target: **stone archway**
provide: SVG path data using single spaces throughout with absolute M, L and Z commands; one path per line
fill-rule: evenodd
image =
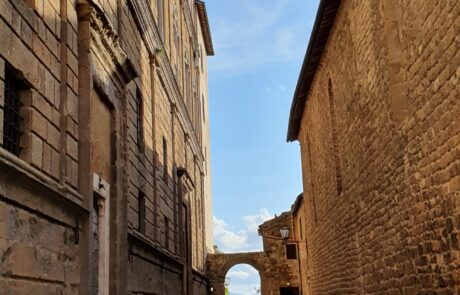
M 240 264 L 247 264 L 255 268 L 259 273 L 261 284 L 262 294 L 264 294 L 264 286 L 266 281 L 265 256 L 265 252 L 248 252 L 244 253 L 222 254 L 209 254 L 207 260 L 207 272 L 210 282 L 210 286 L 214 291 L 210 294 L 221 295 L 225 295 L 225 278 L 228 271 L 234 266 Z

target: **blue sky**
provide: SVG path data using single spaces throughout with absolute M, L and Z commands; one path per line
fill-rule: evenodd
M 296 197 L 302 190 L 300 156 L 298 143 L 286 143 L 286 136 L 290 105 L 316 13 L 318 0 L 218 0 L 206 1 L 216 55 L 209 58 L 209 78 L 212 170 L 214 229 L 215 244 L 224 252 L 235 252 L 261 250 L 261 241 L 257 234 L 257 228 L 259 224 L 290 208 Z M 237 266 L 229 272 L 232 281 L 231 290 L 235 294 L 253 294 L 253 285 L 258 283 L 258 274 L 245 266 Z

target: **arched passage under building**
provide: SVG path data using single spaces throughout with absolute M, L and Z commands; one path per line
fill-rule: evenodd
M 258 271 L 253 267 L 247 264 L 237 264 L 229 269 L 226 275 L 225 282 L 225 289 L 228 294 L 250 294 L 254 295 L 258 294 L 260 295 L 261 289 L 261 284 L 259 271 Z
M 207 272 L 210 282 L 210 286 L 213 290 L 212 294 L 219 295 L 225 295 L 225 279 L 228 272 L 234 266 L 241 264 L 246 264 L 252 266 L 259 272 L 262 294 L 264 294 L 265 287 L 267 283 L 266 270 L 265 264 L 266 264 L 265 252 L 248 252 L 244 253 L 222 254 L 209 254 L 207 262 L 208 265 Z
M 225 278 L 228 271 L 234 266 L 240 264 L 247 264 L 253 267 L 259 272 L 262 295 L 296 295 L 301 293 L 302 288 L 300 278 L 298 255 L 287 255 L 292 252 L 288 250 L 293 248 L 297 254 L 298 242 L 290 237 L 283 237 L 281 229 L 288 227 L 292 227 L 292 216 L 290 212 L 285 212 L 279 216 L 265 222 L 259 226 L 259 233 L 263 240 L 263 245 L 264 251 L 256 252 L 208 254 L 207 259 L 207 276 L 210 282 L 209 291 L 214 290 L 209 294 L 218 295 L 225 295 Z

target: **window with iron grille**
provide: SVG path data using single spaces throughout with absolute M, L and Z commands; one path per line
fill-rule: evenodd
M 19 156 L 21 152 L 21 148 L 20 141 L 22 133 L 21 130 L 23 119 L 20 113 L 22 104 L 21 101 L 21 96 L 27 87 L 23 80 L 17 78 L 17 71 L 7 64 L 5 66 L 5 77 L 4 98 L 3 113 L 4 111 L 3 130 L 3 142 L 2 147 L 6 150 L 17 156 Z

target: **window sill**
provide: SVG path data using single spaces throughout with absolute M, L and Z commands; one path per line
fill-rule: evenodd
M 79 210 L 87 213 L 91 212 L 83 205 L 83 196 L 69 186 L 60 184 L 42 172 L 16 156 L 1 148 L 0 149 L 0 170 L 12 175 L 17 176 L 17 181 L 23 186 L 45 192 L 44 196 L 52 198 L 56 201 L 62 202 L 63 199 L 66 203 L 66 204 Z

